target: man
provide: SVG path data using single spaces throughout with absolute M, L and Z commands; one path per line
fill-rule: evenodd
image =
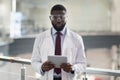
M 53 6 L 50 13 L 51 15 L 49 16 L 53 27 L 51 29 L 41 33 L 36 39 L 34 45 L 32 57 L 32 66 L 35 71 L 42 75 L 42 80 L 74 80 L 72 79 L 77 80 L 78 75 L 85 71 L 86 67 L 86 59 L 84 51 L 84 47 L 82 37 L 68 29 L 67 28 L 65 25 L 66 25 L 66 12 L 67 14 L 66 8 L 62 5 L 58 4 L 54 6 Z M 49 55 L 66 56 L 67 58 L 67 63 L 62 63 L 60 66 L 60 68 L 56 68 L 54 64 L 47 59 Z

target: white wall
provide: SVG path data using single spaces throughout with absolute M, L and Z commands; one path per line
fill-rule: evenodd
M 8 33 L 9 31 L 10 25 L 9 27 L 10 21 L 10 12 L 11 8 L 10 1 L 12 0 L 1 0 L 0 3 L 0 29 L 2 29 L 2 31 Z
M 113 0 L 113 4 L 112 13 L 112 26 L 111 30 L 114 32 L 120 32 L 120 7 L 119 9 L 120 4 L 120 0 Z

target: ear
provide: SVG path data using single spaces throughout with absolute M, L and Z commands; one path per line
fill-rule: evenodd
M 51 20 L 51 16 L 49 16 L 50 21 Z

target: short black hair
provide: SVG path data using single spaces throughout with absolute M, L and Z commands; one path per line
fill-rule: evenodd
M 66 9 L 63 5 L 59 4 L 54 5 L 51 9 L 51 12 L 50 12 L 52 15 L 52 11 L 59 10 L 64 10 L 66 13 Z

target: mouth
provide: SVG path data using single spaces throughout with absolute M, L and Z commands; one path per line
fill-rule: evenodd
M 57 22 L 56 25 L 62 25 L 62 23 L 61 22 Z
M 60 23 L 56 23 L 56 27 L 58 28 L 62 28 L 60 27 L 64 26 Z

